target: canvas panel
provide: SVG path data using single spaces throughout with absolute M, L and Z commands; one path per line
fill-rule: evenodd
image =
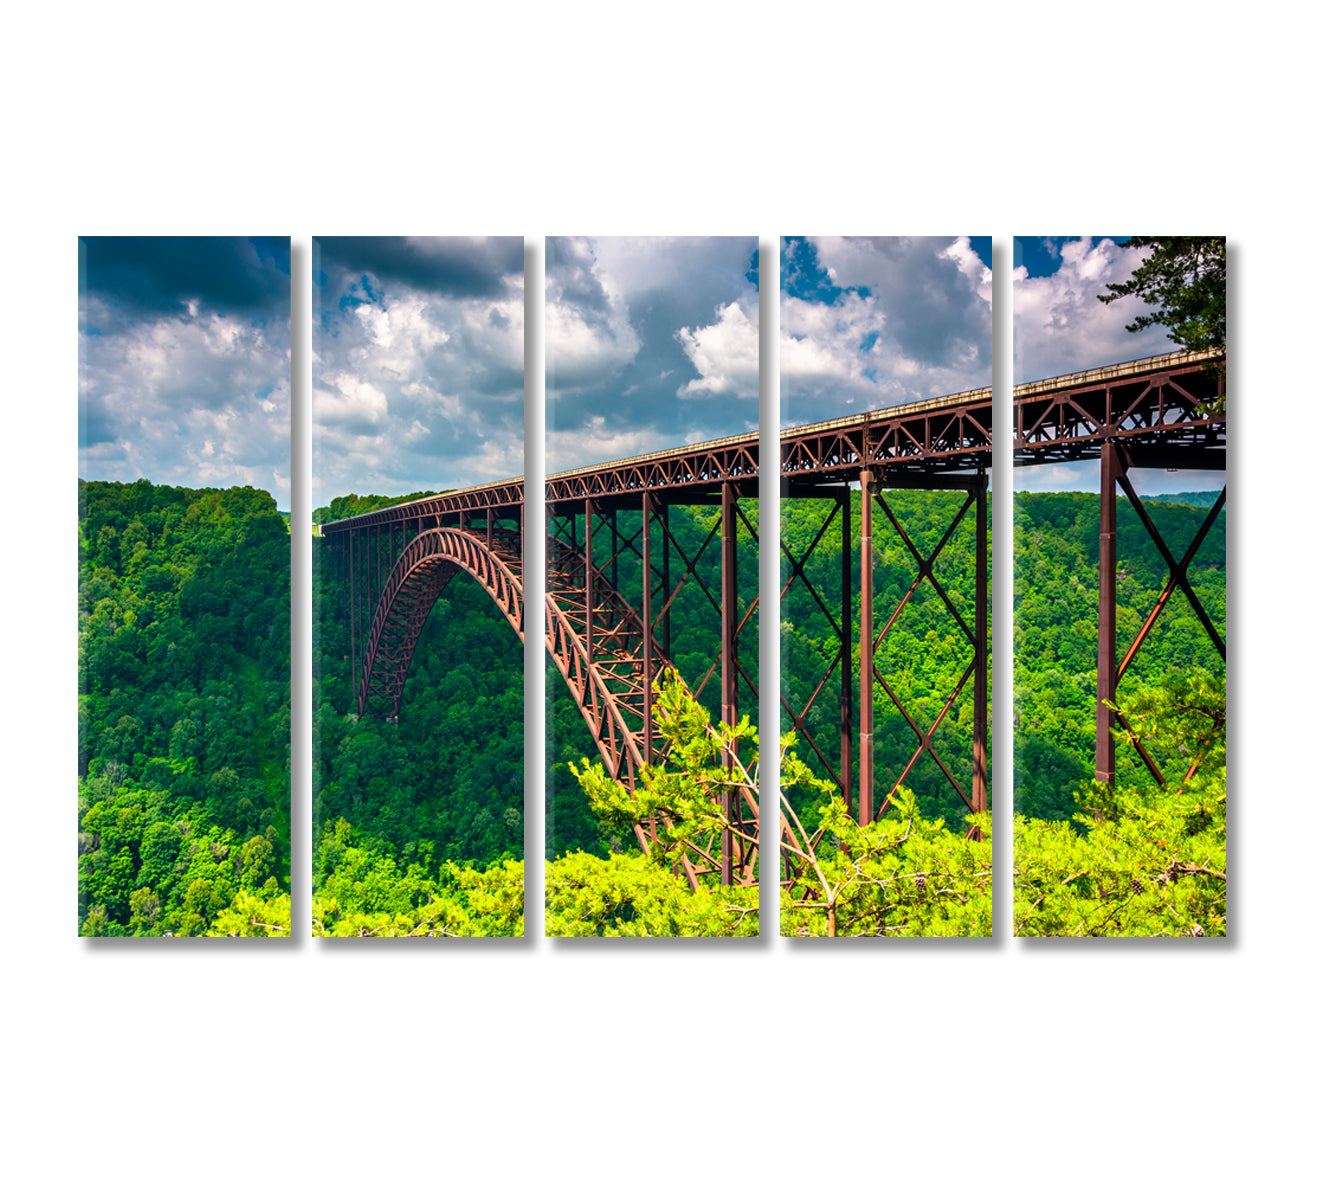
M 1091 237 L 1019 237 L 1015 243 L 1014 673 L 1015 931 L 1019 936 L 1214 936 L 1226 933 L 1226 430 L 1225 249 L 1223 239 Z
M 569 238 L 548 238 L 546 253 L 546 491 L 548 629 L 546 930 L 550 936 L 748 936 L 758 929 L 758 806 L 754 722 L 758 695 L 758 243 L 756 238 Z
M 79 242 L 79 932 L 94 937 L 288 936 L 290 929 L 290 240 L 286 237 L 84 237 Z
M 314 243 L 313 432 L 315 728 L 313 919 L 316 936 L 521 936 L 523 932 L 524 762 L 522 619 L 523 608 L 524 274 L 522 238 L 317 237 Z
M 780 321 L 780 449 L 781 723 L 793 742 L 784 763 L 781 916 L 786 936 L 979 936 L 991 931 L 991 852 L 989 816 L 991 345 L 991 239 L 982 237 L 784 237 Z

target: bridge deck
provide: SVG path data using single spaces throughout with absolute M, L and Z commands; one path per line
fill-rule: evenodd
M 1181 351 L 1021 384 L 1014 388 L 1016 462 L 1069 461 L 1097 456 L 1100 442 L 1111 437 L 1152 443 L 1145 461 L 1174 454 L 1192 459 L 1188 465 L 1219 466 L 1225 435 L 1225 416 L 1199 410 L 1217 397 L 1218 374 L 1207 369 L 1219 356 Z M 845 481 L 865 466 L 948 482 L 950 476 L 989 468 L 992 451 L 992 390 L 988 387 L 780 430 L 781 476 L 818 485 Z M 725 479 L 752 489 L 759 476 L 759 432 L 755 431 L 549 474 L 544 482 L 548 505 L 636 496 L 646 491 L 677 491 L 702 497 L 715 493 Z M 499 515 L 517 519 L 523 504 L 524 478 L 518 477 L 432 496 L 319 526 L 322 534 L 340 533 L 377 525 L 426 521 L 448 513 L 495 511 Z

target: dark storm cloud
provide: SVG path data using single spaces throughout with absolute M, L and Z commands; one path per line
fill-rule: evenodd
M 160 315 L 178 315 L 187 304 L 196 301 L 201 310 L 286 317 L 290 300 L 290 244 L 287 238 L 176 237 L 81 237 L 82 289 L 132 317 L 145 319 Z
M 384 285 L 397 283 L 412 289 L 455 298 L 503 297 L 506 293 L 504 277 L 523 273 L 523 243 L 521 237 L 496 238 L 318 237 L 318 267 L 339 289 L 338 274 L 372 274 Z
M 290 443 L 290 244 L 287 238 L 88 238 L 80 238 L 79 355 L 79 469 L 81 478 L 130 482 L 138 478 L 193 487 L 249 485 L 271 492 L 282 509 L 288 507 Z

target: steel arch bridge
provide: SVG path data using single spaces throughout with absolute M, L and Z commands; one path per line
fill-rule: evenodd
M 991 390 L 978 390 L 780 432 L 782 496 L 830 501 L 828 516 L 815 539 L 803 548 L 776 538 L 784 564 L 783 597 L 805 589 L 822 612 L 838 650 L 811 696 L 778 694 L 787 722 L 863 824 L 884 813 L 875 785 L 875 696 L 880 692 L 911 731 L 917 748 L 890 770 L 900 784 L 919 761 L 934 759 L 969 812 L 987 809 L 989 610 L 986 492 L 993 451 Z M 666 746 L 652 718 L 653 687 L 673 660 L 672 621 L 685 587 L 699 588 L 717 614 L 717 651 L 693 689 L 718 688 L 712 715 L 722 725 L 738 722 L 742 694 L 759 698 L 759 680 L 742 641 L 755 636 L 758 598 L 739 587 L 738 542 L 758 546 L 758 532 L 745 503 L 759 495 L 759 434 L 750 433 L 547 476 L 544 497 L 546 540 L 543 636 L 612 778 L 633 789 L 643 765 L 662 761 Z M 1013 393 L 1015 465 L 1098 459 L 1101 466 L 1097 777 L 1114 782 L 1113 713 L 1106 703 L 1174 590 L 1182 591 L 1222 655 L 1225 646 L 1188 584 L 1189 562 L 1223 505 L 1221 496 L 1191 549 L 1178 562 L 1163 543 L 1126 476 L 1132 467 L 1225 468 L 1224 376 L 1218 356 L 1181 352 L 1018 386 Z M 524 635 L 524 480 L 512 479 L 418 500 L 320 526 L 338 575 L 358 714 L 396 719 L 407 669 L 429 610 L 450 579 L 462 572 L 482 585 L 521 639 Z M 874 654 L 915 593 L 939 594 L 969 645 L 968 662 L 940 711 L 914 714 Z M 1126 494 L 1170 568 L 1163 595 L 1121 662 L 1116 659 L 1116 494 Z M 754 881 L 758 797 L 742 788 L 732 818 L 753 836 L 697 851 L 681 865 L 692 881 L 715 872 L 722 883 Z M 916 577 L 883 624 L 874 620 L 873 524 L 886 518 L 917 564 Z M 893 511 L 893 495 L 900 491 L 948 490 L 964 497 L 953 523 L 934 547 L 918 547 Z M 957 779 L 934 746 L 936 732 L 967 690 L 972 694 L 972 778 Z M 961 608 L 944 593 L 935 566 L 949 544 L 971 534 L 973 604 Z M 811 552 L 826 538 L 837 542 L 842 567 L 839 594 L 825 596 L 805 572 Z M 808 721 L 819 697 L 838 689 L 838 752 L 817 738 Z M 682 506 L 713 509 L 717 515 L 702 543 L 685 539 L 670 514 Z M 639 829 L 645 850 L 654 831 Z

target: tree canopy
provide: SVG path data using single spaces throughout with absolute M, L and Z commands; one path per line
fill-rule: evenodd
M 1129 247 L 1150 250 L 1149 256 L 1125 283 L 1109 285 L 1108 293 L 1097 298 L 1107 304 L 1128 296 L 1138 296 L 1154 308 L 1125 327 L 1131 333 L 1160 324 L 1166 327 L 1169 339 L 1190 351 L 1226 351 L 1226 239 L 1222 237 L 1159 237 L 1133 236 L 1126 243 Z
M 289 874 L 290 538 L 272 497 L 254 488 L 188 489 L 137 483 L 80 482 L 79 490 L 79 927 L 91 936 L 193 936 L 205 934 L 220 913 L 241 898 L 250 904 L 236 926 L 273 935 L 283 927 Z

